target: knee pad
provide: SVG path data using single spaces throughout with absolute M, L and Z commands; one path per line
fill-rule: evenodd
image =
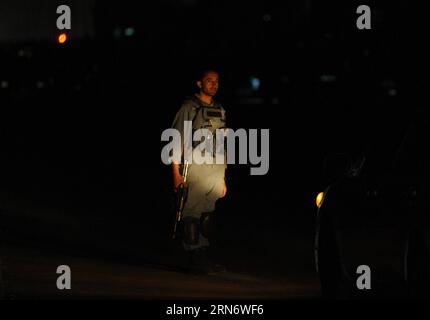
M 213 218 L 212 215 L 214 213 L 208 212 L 206 212 L 201 214 L 200 224 L 201 232 L 202 235 L 207 238 L 211 235 L 212 223 L 211 223 Z
M 191 217 L 187 217 L 182 220 L 183 226 L 183 240 L 185 244 L 190 245 L 197 245 L 199 241 L 200 226 L 200 222 L 199 219 Z

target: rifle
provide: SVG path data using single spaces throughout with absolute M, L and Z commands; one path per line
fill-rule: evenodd
M 176 239 L 176 234 L 177 226 L 180 222 L 181 221 L 184 207 L 187 193 L 187 187 L 185 187 L 186 179 L 187 179 L 188 169 L 189 164 L 186 160 L 183 169 L 182 177 L 184 181 L 179 187 L 177 192 L 176 205 L 176 218 L 175 220 L 173 232 L 172 239 Z

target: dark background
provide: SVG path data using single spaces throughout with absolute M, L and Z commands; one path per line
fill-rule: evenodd
M 47 238 L 55 247 L 82 242 L 87 247 L 101 239 L 103 249 L 108 250 L 115 244 L 122 248 L 137 247 L 136 252 L 148 251 L 146 258 L 151 259 L 154 245 L 168 239 L 172 220 L 170 168 L 161 163 L 161 132 L 170 126 L 183 98 L 195 91 L 194 76 L 199 69 L 208 66 L 220 71 L 219 99 L 227 111 L 229 128 L 270 128 L 270 169 L 266 176 L 250 176 L 247 165 L 230 165 L 227 172 L 228 196 L 218 203 L 219 237 L 236 243 L 237 247 L 257 245 L 262 228 L 265 235 L 292 231 L 312 234 L 314 226 L 316 194 L 323 190 L 322 164 L 325 156 L 334 152 L 359 152 L 370 140 L 379 139 L 388 144 L 396 143 L 416 111 L 427 106 L 429 27 L 425 10 L 413 4 L 369 1 L 365 3 L 304 1 L 258 1 L 250 2 L 197 0 L 142 2 L 124 0 L 119 2 L 90 1 L 84 7 L 80 1 L 62 1 L 72 8 L 72 26 L 67 44 L 57 45 L 56 38 L 60 31 L 55 29 L 57 1 L 40 1 L 40 7 L 28 1 L 6 1 L 2 6 L 2 34 L 0 47 L 1 163 L 0 171 L 1 205 L 5 216 L 16 218 L 15 227 L 8 227 L 12 238 Z M 372 30 L 358 30 L 356 26 L 358 4 L 368 4 L 372 11 Z M 265 243 L 266 248 L 272 248 L 275 242 L 282 248 L 278 238 L 270 238 Z M 259 79 L 261 87 L 252 89 L 251 78 Z M 133 28 L 132 36 L 126 36 L 126 28 Z M 250 257 L 254 249 L 247 248 Z

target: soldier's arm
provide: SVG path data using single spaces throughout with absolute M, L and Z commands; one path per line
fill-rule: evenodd
M 172 172 L 174 189 L 177 190 L 180 185 L 184 183 L 183 177 L 182 176 L 180 172 L 180 167 L 179 163 L 175 162 L 172 162 Z
M 177 130 L 178 130 L 181 135 L 181 139 L 183 142 L 184 132 L 184 121 L 188 120 L 189 116 L 189 107 L 187 104 L 183 104 L 177 113 L 173 122 L 172 127 L 173 128 Z M 172 162 L 172 172 L 174 188 L 175 190 L 184 182 L 180 171 L 180 159 L 174 159 Z M 181 143 L 181 150 L 183 150 L 182 141 Z

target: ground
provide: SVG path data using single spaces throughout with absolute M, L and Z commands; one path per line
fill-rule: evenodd
M 189 299 L 317 299 L 320 294 L 319 282 L 313 266 L 313 225 L 307 226 L 305 232 L 292 223 L 286 230 L 283 225 L 276 228 L 251 219 L 241 229 L 232 231 L 232 223 L 220 227 L 221 233 L 213 247 L 214 256 L 227 267 L 227 272 L 208 275 L 195 275 L 186 272 L 186 263 L 178 247 L 164 235 L 154 236 L 151 232 L 158 224 L 143 226 L 130 221 L 121 223 L 110 219 L 93 218 L 85 217 L 85 224 L 80 216 L 53 215 L 48 211 L 16 211 L 9 209 L 2 212 L 2 259 L 7 299 Z M 58 276 L 56 272 L 59 265 L 68 265 L 71 270 L 71 290 L 59 290 L 56 286 Z M 257 230 L 260 237 L 255 236 Z

